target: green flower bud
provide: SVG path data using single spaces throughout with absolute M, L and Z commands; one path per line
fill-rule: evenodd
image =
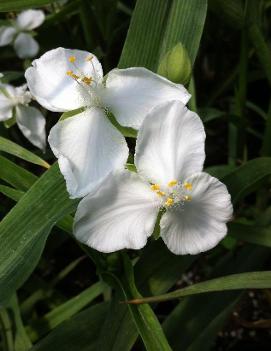
M 191 63 L 187 51 L 184 46 L 179 42 L 175 47 L 165 54 L 159 65 L 158 70 L 158 74 L 163 76 L 175 83 L 186 84 L 188 83 L 191 75 Z

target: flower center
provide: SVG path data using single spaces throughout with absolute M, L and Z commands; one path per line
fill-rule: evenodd
M 68 76 L 72 79 L 76 81 L 79 86 L 80 87 L 84 89 L 90 97 L 91 105 L 95 105 L 99 106 L 100 105 L 100 101 L 98 97 L 97 91 L 98 81 L 98 76 L 93 63 L 93 57 L 94 56 L 90 55 L 85 58 L 85 62 L 89 62 L 92 68 L 93 76 L 84 74 L 77 64 L 77 60 L 76 56 L 70 56 L 68 59 L 69 61 L 72 65 L 74 69 L 68 70 L 66 71 L 66 75 Z
M 157 194 L 157 196 L 161 197 L 162 206 L 166 208 L 169 208 L 174 206 L 175 205 L 177 206 L 185 204 L 183 203 L 192 200 L 191 192 L 193 187 L 191 183 L 187 182 L 181 183 L 174 179 L 169 182 L 168 182 L 167 186 L 162 188 L 162 190 L 160 184 L 153 184 L 150 186 L 153 191 Z

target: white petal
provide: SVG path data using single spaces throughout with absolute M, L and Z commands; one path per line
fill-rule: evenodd
M 14 44 L 14 48 L 19 58 L 31 58 L 37 55 L 37 54 L 39 50 L 39 46 L 36 40 L 29 34 L 24 33 L 20 33 L 16 38 Z
M 172 100 L 179 100 L 185 104 L 189 101 L 190 95 L 182 85 L 175 84 L 164 78 L 144 68 L 137 67 L 139 68 L 117 69 L 110 71 L 106 82 L 106 88 L 104 91 L 103 102 L 111 111 L 121 125 L 138 129 L 141 125 L 145 117 L 155 105 Z
M 24 11 L 19 14 L 16 20 L 16 24 L 19 29 L 24 30 L 32 30 L 38 27 L 44 22 L 45 18 L 44 12 L 40 10 L 34 10 L 31 9 Z
M 14 27 L 8 26 L 3 26 L 1 27 L 0 28 L 0 47 L 10 44 L 13 40 L 16 33 L 16 31 Z
M 152 234 L 159 209 L 158 197 L 150 188 L 149 184 L 145 183 L 137 174 L 128 171 L 124 171 L 107 178 L 95 195 L 89 195 L 80 202 L 75 217 L 74 234 L 78 240 L 95 249 L 102 252 L 111 252 L 126 248 L 139 249 L 145 245 L 148 237 Z
M 16 107 L 16 120 L 19 128 L 23 134 L 32 144 L 41 149 L 44 150 L 46 145 L 46 134 L 45 127 L 46 121 L 44 117 L 38 109 L 33 107 L 20 105 Z
M 232 215 L 232 209 L 231 198 L 227 190 L 226 186 L 215 178 L 205 173 L 198 173 L 188 178 L 186 181 L 192 184 L 191 201 L 185 201 L 182 206 L 170 209 L 164 214 L 160 222 L 161 230 L 161 236 L 168 247 L 174 254 L 197 254 L 210 249 L 217 245 L 219 241 L 223 239 L 227 232 L 226 222 L 230 220 Z
M 61 48 L 57 48 L 46 53 L 38 59 L 33 61 L 33 66 L 27 69 L 25 75 L 30 91 L 40 104 L 49 110 L 62 112 L 69 111 L 85 106 L 91 105 L 91 97 L 88 91 L 88 87 L 83 84 L 79 84 L 73 79 L 67 75 L 67 71 L 74 71 L 75 74 L 82 74 L 88 77 L 93 77 L 96 81 L 98 85 L 101 82 L 103 74 L 101 65 L 95 56 L 85 51 L 77 50 L 72 50 Z M 76 61 L 74 64 L 68 61 L 71 56 L 76 56 Z M 91 62 L 86 60 L 89 56 L 93 56 Z
M 177 180 L 181 181 L 188 176 L 194 173 L 202 170 L 205 157 L 204 147 L 205 135 L 203 124 L 197 114 L 188 110 L 180 101 L 173 101 L 159 106 L 151 111 L 143 123 L 138 133 L 136 148 L 135 162 L 138 172 L 154 183 L 158 183 L 165 186 L 170 180 Z
M 60 169 L 66 180 L 67 188 L 72 198 L 83 197 L 89 193 L 113 171 L 117 169 L 123 168 L 128 156 L 128 148 L 124 138 L 118 130 L 110 123 L 101 109 L 93 108 L 65 120 L 59 122 L 51 129 L 48 140 L 53 152 L 58 159 Z
M 11 91 L 14 92 L 14 88 L 13 87 L 6 84 L 1 84 L 0 87 L 0 122 L 5 121 L 11 118 L 12 118 L 14 104 L 12 100 L 5 95 Z

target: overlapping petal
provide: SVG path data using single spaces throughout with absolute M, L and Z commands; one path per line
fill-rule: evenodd
M 46 136 L 45 127 L 46 121 L 44 117 L 39 110 L 33 107 L 21 105 L 16 106 L 16 121 L 19 128 L 23 134 L 32 144 L 41 149 L 44 150 L 46 145 Z
M 106 89 L 104 90 L 102 99 L 104 104 L 109 108 L 121 125 L 138 129 L 141 125 L 145 117 L 150 111 L 154 107 L 158 104 L 173 100 L 178 100 L 186 104 L 191 96 L 182 85 L 172 83 L 167 79 L 156 74 L 147 69 L 139 67 L 123 69 L 116 69 L 109 72 L 106 82 Z
M 13 40 L 15 36 L 16 32 L 15 28 L 11 26 L 1 26 L 0 29 L 0 47 L 10 44 Z
M 173 101 L 158 106 L 149 113 L 139 130 L 136 148 L 135 162 L 138 172 L 154 183 L 165 185 L 172 180 L 178 180 L 182 181 L 191 174 L 201 171 L 204 163 L 205 155 L 204 147 L 205 135 L 203 124 L 197 114 L 189 110 L 179 101 Z
M 0 86 L 0 121 L 5 121 L 11 118 L 13 113 L 13 107 L 14 105 L 12 101 L 6 96 L 5 91 L 5 86 L 6 85 L 2 84 Z
M 158 196 L 151 190 L 149 185 L 142 180 L 137 174 L 123 171 L 107 179 L 94 196 L 89 195 L 82 200 L 79 205 L 75 216 L 74 233 L 78 240 L 93 248 L 102 252 L 111 252 L 126 248 L 139 249 L 145 245 L 148 237 L 152 234 L 159 209 Z
M 91 106 L 93 102 L 87 88 L 83 84 L 79 84 L 76 80 L 67 75 L 68 70 L 76 73 L 80 73 L 88 77 L 95 77 L 96 82 L 99 83 L 102 81 L 103 73 L 101 65 L 95 56 L 85 51 L 77 50 L 72 50 L 61 48 L 57 48 L 46 53 L 38 59 L 33 61 L 33 66 L 27 69 L 25 76 L 27 80 L 30 91 L 40 104 L 49 110 L 61 112 L 70 111 L 85 106 Z M 70 62 L 69 58 L 74 56 L 76 59 L 75 63 Z M 91 61 L 87 60 L 91 56 Z
M 128 148 L 125 139 L 119 131 L 111 125 L 105 116 L 103 111 L 98 108 L 91 108 L 75 116 L 59 122 L 51 129 L 48 140 L 51 147 L 55 155 L 58 159 L 60 169 L 66 181 L 67 188 L 72 198 L 83 197 L 89 193 L 113 171 L 123 168 L 128 156 Z
M 226 222 L 230 220 L 232 215 L 232 211 L 231 198 L 227 190 L 226 186 L 215 178 L 205 173 L 198 173 L 185 180 L 192 184 L 191 197 L 191 201 L 185 201 L 183 206 L 172 207 L 163 215 L 160 222 L 161 230 L 161 236 L 168 247 L 174 254 L 197 254 L 208 250 L 217 245 L 219 241 L 223 239 L 227 232 Z
M 16 22 L 16 26 L 21 30 L 32 30 L 38 27 L 44 22 L 45 18 L 44 12 L 40 10 L 34 10 L 30 9 L 20 13 L 17 17 Z
M 39 50 L 39 45 L 35 39 L 29 34 L 25 33 L 20 33 L 16 38 L 14 44 L 14 48 L 18 57 L 23 59 L 26 58 L 31 58 L 37 55 L 37 54 Z

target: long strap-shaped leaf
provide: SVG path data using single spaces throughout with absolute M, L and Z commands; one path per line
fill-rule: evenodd
M 160 58 L 178 42 L 182 42 L 188 51 L 192 64 L 196 57 L 204 25 L 207 9 L 207 0 L 138 0 L 134 11 L 128 33 L 119 64 L 120 68 L 135 66 L 142 66 L 150 69 L 156 72 Z
M 53 225 L 61 218 L 72 211 L 74 207 L 74 202 L 69 199 L 65 187 L 65 183 L 58 169 L 58 165 L 54 165 L 39 179 L 23 197 L 19 202 L 0 223 L 0 304 L 12 294 L 25 280 L 32 271 L 41 255 L 46 239 Z
M 0 0 L 0 12 L 16 11 L 31 7 L 37 7 L 54 2 L 54 0 Z
M 260 289 L 271 288 L 271 271 L 261 271 L 259 272 L 253 272 L 238 274 L 234 274 L 211 280 L 195 284 L 182 289 L 180 289 L 170 293 L 157 296 L 143 298 L 141 299 L 134 299 L 127 302 L 130 304 L 137 304 L 166 301 L 181 298 L 181 297 L 193 295 L 210 292 L 214 292 L 231 290 L 250 289 Z

